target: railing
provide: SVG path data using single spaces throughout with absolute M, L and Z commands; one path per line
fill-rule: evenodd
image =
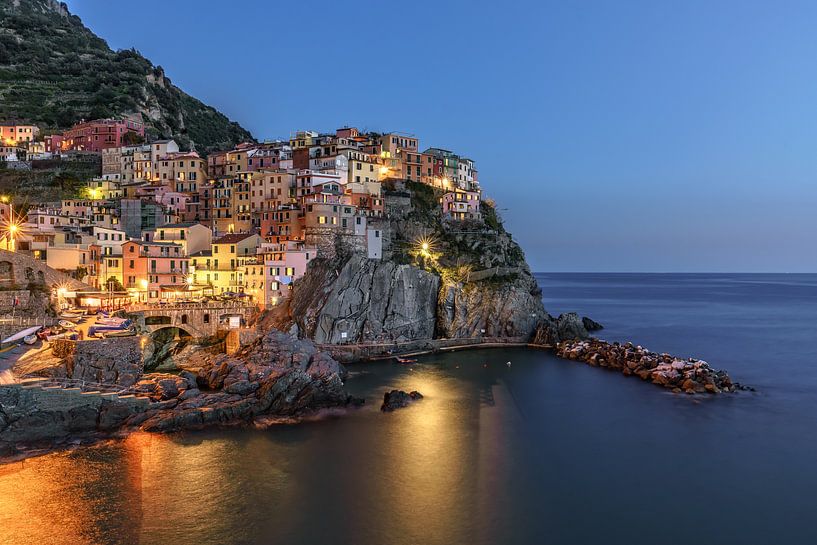
M 157 311 L 164 311 L 176 309 L 216 309 L 233 308 L 250 309 L 256 307 L 255 303 L 240 301 L 219 301 L 217 302 L 179 302 L 157 303 L 146 304 L 144 303 L 135 303 L 124 307 L 126 312 Z
M 59 319 L 54 317 L 42 317 L 20 316 L 10 316 L 0 316 L 0 325 L 31 327 L 38 325 L 48 326 L 56 324 Z

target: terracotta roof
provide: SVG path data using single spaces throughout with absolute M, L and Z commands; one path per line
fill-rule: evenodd
M 239 242 L 255 235 L 255 233 L 232 233 L 221 236 L 217 239 L 213 241 L 213 244 L 231 244 Z

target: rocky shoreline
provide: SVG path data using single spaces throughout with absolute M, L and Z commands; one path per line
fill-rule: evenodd
M 713 369 L 706 361 L 690 358 L 684 360 L 665 353 L 659 354 L 629 342 L 622 344 L 616 342 L 610 343 L 596 339 L 587 340 L 567 340 L 559 342 L 556 347 L 556 355 L 566 359 L 585 362 L 590 365 L 618 371 L 627 376 L 637 376 L 643 380 L 672 390 L 677 393 L 698 394 L 706 393 L 713 394 L 743 390 L 755 391 L 750 387 L 733 382 L 726 371 Z
M 145 344 L 136 337 L 55 345 L 41 360 L 39 368 L 29 362 L 26 375 L 88 381 L 85 391 L 72 393 L 62 388 L 29 388 L 19 384 L 0 388 L 0 457 L 8 459 L 112 437 L 122 437 L 133 431 L 172 432 L 218 426 L 262 425 L 266 422 L 297 421 L 328 410 L 335 411 L 359 406 L 365 401 L 349 395 L 343 384 L 348 372 L 335 356 L 310 341 L 276 330 L 248 329 L 232 332 L 225 342 L 207 347 L 191 345 L 173 356 L 176 373 L 144 372 Z M 527 346 L 554 348 L 556 356 L 622 372 L 674 391 L 695 394 L 753 390 L 733 381 L 725 371 L 713 369 L 705 361 L 656 353 L 630 343 L 610 343 L 589 337 L 588 329 L 599 330 L 602 325 L 569 312 L 556 318 L 547 315 L 540 323 Z M 419 393 L 387 392 L 381 408 L 385 412 L 404 407 L 422 397 Z M 115 382 L 122 388 L 116 395 L 89 391 L 95 384 Z
M 26 387 L 19 384 L 0 389 L 0 456 L 9 457 L 127 434 L 132 431 L 169 432 L 223 425 L 251 424 L 260 419 L 281 418 L 295 419 L 328 409 L 359 406 L 363 401 L 348 394 L 343 387 L 346 369 L 329 355 L 318 350 L 311 341 L 297 339 L 278 331 L 261 334 L 248 330 L 238 350 L 233 355 L 198 347 L 178 356 L 179 374 L 162 373 L 132 374 L 139 341 L 134 337 L 81 345 L 74 352 L 58 357 L 50 355 L 39 376 L 66 377 L 77 376 L 89 381 L 112 377 L 125 382 L 118 396 L 96 392 L 72 392 L 63 388 Z M 90 358 L 84 347 L 93 347 L 95 357 Z

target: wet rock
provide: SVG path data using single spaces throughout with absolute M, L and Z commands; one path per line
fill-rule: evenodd
M 590 332 L 597 331 L 603 329 L 603 325 L 595 321 L 590 318 L 585 316 L 586 317 L 582 317 L 582 323 L 586 331 Z
M 556 355 L 568 359 L 582 361 L 592 366 L 603 366 L 620 371 L 627 376 L 632 375 L 677 392 L 685 392 L 689 394 L 732 392 L 738 390 L 752 390 L 732 382 L 726 371 L 712 369 L 707 362 L 693 358 L 683 359 L 673 357 L 668 354 L 656 354 L 640 346 L 635 346 L 631 343 L 620 344 L 616 342 L 609 343 L 595 339 L 563 340 L 556 345 Z M 610 362 L 603 365 L 599 362 Z
M 390 392 L 386 392 L 381 407 L 381 411 L 390 412 L 400 408 L 406 407 L 413 402 L 423 398 L 422 394 L 416 391 L 414 391 L 407 393 L 401 390 L 391 390 Z

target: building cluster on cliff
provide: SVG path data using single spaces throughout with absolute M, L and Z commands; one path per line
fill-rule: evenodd
M 181 151 L 174 140 L 145 141 L 143 124 L 131 119 L 107 119 L 79 123 L 64 133 L 40 137 L 38 126 L 0 121 L 0 159 L 7 168 L 29 168 L 39 160 L 65 159 L 78 155 L 99 157 L 101 174 L 87 183 L 82 196 L 55 202 L 29 203 L 24 217 L 11 194 L 0 205 L 0 218 L 4 222 L 0 248 L 25 252 L 59 270 L 74 271 L 99 292 L 87 299 L 98 302 L 113 293 L 146 303 L 214 297 L 248 297 L 263 307 L 275 305 L 288 296 L 293 281 L 306 273 L 308 262 L 317 257 L 332 257 L 340 243 L 345 249 L 379 260 L 388 251 L 389 217 L 393 206 L 410 206 L 405 199 L 389 202 L 389 195 L 414 182 L 438 188 L 441 217 L 449 222 L 481 222 L 481 191 L 474 162 L 449 150 L 431 147 L 422 151 L 418 137 L 401 133 L 365 133 L 349 126 L 327 134 L 310 131 L 295 131 L 287 141 L 248 143 L 203 157 L 192 151 Z M 0 264 L 0 285 L 10 282 Z

